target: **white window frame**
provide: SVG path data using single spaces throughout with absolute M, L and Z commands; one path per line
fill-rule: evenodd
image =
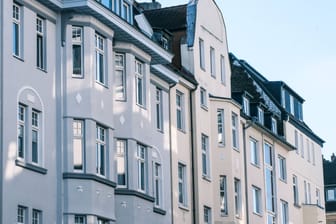
M 40 159 L 41 155 L 41 136 L 40 138 L 41 133 L 40 129 L 41 117 L 40 112 L 34 109 L 32 109 L 32 124 L 31 122 L 32 137 L 31 141 L 32 145 L 32 149 L 31 153 L 32 159 L 32 163 L 36 164 L 40 164 L 41 163 Z M 36 140 L 34 137 L 34 133 L 36 133 Z M 34 147 L 34 143 L 36 144 L 36 148 Z M 36 156 L 34 156 L 34 153 L 36 153 Z
M 85 137 L 84 132 L 85 129 L 84 122 L 83 120 L 75 119 L 73 121 L 73 167 L 74 171 L 76 171 L 83 172 L 84 170 L 84 145 L 84 141 Z
M 208 101 L 207 97 L 207 93 L 206 89 L 205 89 L 202 87 L 200 87 L 200 103 L 201 107 L 207 109 L 207 101 Z
M 243 110 L 244 114 L 248 115 L 249 117 L 250 115 L 250 103 L 248 98 L 244 97 L 243 98 Z
M 233 112 L 232 113 L 231 117 L 232 139 L 232 145 L 233 149 L 238 150 L 239 150 L 239 134 L 238 129 L 239 131 L 238 124 L 238 115 Z
M 46 42 L 45 23 L 45 19 L 44 19 L 39 16 L 37 16 L 36 19 L 36 44 L 37 42 L 36 51 L 36 64 L 37 68 L 44 70 L 46 69 Z
M 212 216 L 211 212 L 212 214 L 212 209 L 210 207 L 206 206 L 203 207 L 204 217 L 204 224 L 212 224 Z
M 96 82 L 103 85 L 106 85 L 107 81 L 106 79 L 105 64 L 105 39 L 103 36 L 96 32 L 95 35 L 95 66 L 96 64 L 95 78 Z
M 225 66 L 226 68 L 225 63 L 225 58 L 222 54 L 220 58 L 221 72 L 221 81 L 223 85 L 226 85 L 226 75 Z
M 265 178 L 265 182 L 266 208 L 268 215 L 273 214 L 275 211 L 275 188 L 274 169 L 273 152 L 274 150 L 272 145 L 266 142 L 264 144 L 264 160 Z M 269 186 L 268 181 L 271 181 L 270 187 L 271 185 L 272 189 L 268 189 L 267 186 Z M 272 176 L 268 176 L 267 174 L 268 173 Z M 268 197 L 272 197 L 273 198 L 268 198 Z M 270 156 L 269 157 L 269 158 L 266 157 Z M 271 204 L 268 203 L 271 202 Z
M 315 155 L 315 151 L 314 144 L 315 143 L 311 142 L 311 148 L 312 160 L 312 164 L 315 165 L 316 165 Z
M 107 129 L 102 126 L 97 124 L 96 127 L 96 172 L 98 175 L 105 176 L 106 174 L 106 166 L 107 158 L 106 160 L 107 152 L 107 146 L 106 142 L 107 138 Z
M 146 94 L 145 75 L 144 66 L 145 64 L 136 59 L 135 62 L 135 69 L 136 87 L 136 102 L 138 106 L 144 107 L 146 103 Z
M 13 46 L 12 52 L 15 57 L 17 57 L 21 58 L 22 56 L 22 46 L 21 48 L 22 41 L 22 37 L 21 24 L 22 16 L 21 18 L 22 11 L 21 6 L 15 3 L 13 3 L 12 15 L 13 23 L 13 40 L 12 38 L 13 44 L 12 42 Z
M 156 126 L 157 130 L 162 131 L 163 131 L 163 105 L 162 90 L 160 88 L 156 87 L 155 92 L 155 105 L 156 121 Z
M 182 163 L 179 162 L 178 165 L 178 198 L 179 206 L 186 207 L 187 207 L 188 203 L 187 198 L 187 186 L 186 165 Z
M 84 215 L 74 215 L 74 224 L 86 224 L 86 216 Z
M 153 173 L 154 177 L 154 193 L 155 203 L 155 207 L 162 207 L 163 203 L 162 201 L 163 199 L 162 194 L 163 196 L 162 187 L 162 167 L 160 163 L 155 162 L 154 165 Z
M 32 211 L 32 224 L 42 224 L 42 211 L 34 209 Z
M 17 157 L 21 159 L 24 159 L 25 157 L 26 151 L 25 153 L 26 147 L 26 141 L 27 137 L 26 126 L 27 119 L 26 121 L 27 111 L 27 107 L 21 104 L 19 104 L 18 109 L 18 133 L 17 152 Z
M 26 207 L 19 205 L 17 208 L 17 224 L 23 224 L 27 223 L 27 207 Z
M 293 175 L 293 191 L 294 201 L 294 205 L 299 206 L 299 194 L 298 183 L 298 179 L 296 175 Z
M 137 147 L 137 158 L 138 176 L 138 190 L 141 192 L 146 193 L 147 189 L 147 148 L 144 146 L 140 144 L 138 144 Z
M 260 107 L 258 107 L 258 122 L 262 125 L 264 125 L 264 110 Z
M 83 27 L 77 26 L 72 26 L 72 76 L 75 77 L 82 78 L 84 73 L 83 72 L 83 31 Z M 76 49 L 79 48 L 80 50 L 80 58 L 79 56 L 74 54 L 74 50 Z M 76 59 L 77 60 L 79 60 L 79 67 L 75 66 Z
M 278 159 L 279 171 L 279 179 L 286 182 L 287 180 L 287 171 L 286 158 L 280 155 L 278 155 Z
M 205 71 L 205 59 L 204 44 L 204 40 L 200 38 L 199 41 L 199 52 L 200 56 L 199 54 L 200 58 L 200 68 Z
M 253 210 L 254 213 L 260 215 L 262 214 L 262 208 L 261 193 L 261 189 L 259 187 L 253 186 L 252 187 L 252 188 Z
M 116 168 L 117 174 L 117 187 L 120 188 L 125 188 L 128 186 L 128 182 L 127 180 L 128 176 L 127 161 L 128 163 L 127 156 L 127 140 L 123 139 L 117 139 L 116 142 L 116 158 L 117 170 Z M 123 177 L 124 181 L 124 183 L 122 184 L 119 179 L 119 177 Z
M 310 164 L 311 161 L 311 157 L 310 144 L 310 143 L 308 138 L 306 139 L 307 153 L 307 160 Z
M 299 137 L 298 132 L 296 129 L 294 132 L 294 142 L 296 149 L 296 153 L 299 154 Z
M 131 23 L 131 7 L 129 3 L 125 1 L 122 1 L 121 13 L 121 17 L 128 22 Z
M 277 121 L 273 116 L 271 119 L 271 129 L 274 134 L 278 134 L 277 129 Z
M 122 101 L 126 100 L 126 84 L 125 61 L 125 54 L 121 53 L 116 53 L 115 56 L 115 84 L 116 82 L 115 91 L 116 95 L 115 93 L 116 100 L 120 100 Z
M 210 47 L 210 73 L 213 78 L 216 78 L 216 64 L 215 49 L 212 47 Z
M 235 211 L 235 216 L 239 218 L 241 217 L 242 207 L 242 203 L 241 186 L 241 181 L 239 179 L 235 178 L 234 179 L 234 195 Z
M 320 191 L 317 187 L 316 190 L 316 204 L 319 206 L 321 206 L 321 196 Z
M 300 141 L 301 153 L 301 157 L 304 158 L 305 156 L 304 141 L 303 135 L 301 132 L 300 137 Z
M 185 122 L 184 105 L 184 94 L 181 92 L 177 90 L 176 93 L 176 126 L 178 130 L 184 131 L 185 127 Z
M 228 206 L 227 189 L 227 177 L 221 174 L 219 182 L 220 186 L 220 212 L 221 216 L 227 216 L 228 214 Z
M 225 144 L 225 131 L 224 114 L 224 109 L 217 109 L 217 123 L 218 139 L 218 143 L 220 146 L 224 146 Z
M 207 135 L 203 134 L 201 134 L 201 139 L 202 159 L 202 176 L 208 179 L 210 178 L 210 159 L 209 138 Z
M 289 222 L 289 214 L 288 203 L 286 201 L 280 200 L 280 208 L 281 216 L 280 214 L 281 220 L 281 222 L 279 223 L 284 224 L 288 224 Z
M 251 159 L 251 164 L 252 164 L 259 167 L 260 165 L 260 157 L 258 141 L 252 138 L 250 138 L 250 143 Z

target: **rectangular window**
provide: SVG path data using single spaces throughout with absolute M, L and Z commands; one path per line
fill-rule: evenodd
M 281 224 L 288 224 L 289 222 L 289 218 L 288 203 L 286 201 L 280 200 L 280 205 L 281 213 L 280 218 L 281 216 Z
M 201 107 L 207 108 L 207 91 L 203 88 L 201 86 L 200 91 L 200 101 Z
M 17 153 L 18 153 L 17 156 L 22 159 L 25 158 L 25 147 L 26 135 L 25 131 L 26 115 L 26 107 L 22 105 L 19 104 L 18 111 L 18 132 Z
M 268 214 L 274 213 L 275 211 L 275 203 L 274 178 L 273 159 L 273 151 L 272 146 L 265 142 L 264 147 L 264 152 L 265 162 L 264 160 L 265 166 L 265 179 L 266 203 L 266 207 Z
M 98 219 L 98 224 L 109 224 L 109 221 L 105 219 L 99 218 Z
M 224 122 L 224 110 L 222 109 L 218 109 L 217 112 L 217 121 L 218 137 L 218 144 L 222 146 L 226 145 L 225 144 L 225 139 Z
M 41 224 L 42 222 L 42 212 L 38 210 L 34 209 L 33 208 L 32 215 L 32 224 Z
M 161 89 L 157 87 L 156 90 L 156 103 L 155 101 L 156 107 L 156 128 L 161 131 L 163 131 L 163 113 L 162 109 L 163 105 L 162 98 L 162 91 Z
M 123 54 L 117 54 L 119 53 L 115 54 L 115 92 L 116 92 L 115 96 L 117 100 L 125 100 L 126 98 L 126 84 L 125 65 L 125 55 Z
M 312 159 L 312 163 L 314 166 L 316 161 L 315 160 L 315 153 L 314 144 L 315 143 L 311 142 L 311 151 Z
M 39 162 L 39 151 L 40 146 L 39 142 L 40 134 L 40 126 L 39 121 L 40 119 L 39 112 L 35 110 L 33 110 L 32 113 L 32 162 L 38 164 Z
M 253 212 L 257 214 L 261 214 L 262 213 L 261 198 L 261 189 L 257 187 L 253 186 L 252 187 L 253 206 Z
M 20 57 L 21 55 L 21 8 L 19 5 L 15 4 L 13 4 L 13 37 L 12 42 L 13 40 L 12 50 L 13 55 Z
M 276 134 L 277 134 L 277 120 L 275 118 L 271 118 L 271 128 L 273 133 Z
M 19 224 L 23 224 L 27 223 L 27 208 L 22 206 L 18 206 L 17 211 L 17 223 Z
M 127 187 L 127 144 L 126 140 L 122 140 L 118 139 L 116 142 L 116 148 L 117 152 L 116 153 L 117 171 L 117 183 L 118 187 Z
M 301 153 L 301 157 L 304 158 L 304 143 L 303 136 L 304 135 L 300 134 L 300 141 Z
M 154 163 L 154 188 L 155 202 L 155 206 L 160 207 L 162 204 L 162 184 L 161 165 L 158 163 Z
M 224 216 L 228 215 L 227 192 L 227 181 L 226 176 L 220 176 L 220 212 L 221 216 Z
M 321 198 L 320 191 L 317 187 L 316 190 L 316 204 L 319 206 L 321 206 Z
M 96 80 L 97 82 L 105 85 L 106 84 L 105 75 L 105 49 L 104 51 L 105 45 L 104 47 L 105 43 L 104 37 L 97 33 L 95 35 L 95 52 L 96 60 L 95 58 L 96 66 Z
M 178 198 L 179 204 L 185 207 L 187 206 L 187 190 L 186 173 L 186 167 L 184 164 L 178 163 Z
M 130 14 L 131 14 L 130 11 L 130 5 L 126 2 L 124 1 L 122 5 L 122 18 L 125 20 L 130 23 L 131 22 L 130 17 L 131 19 Z
M 232 120 L 231 118 L 232 122 L 232 146 L 234 149 L 238 149 L 238 116 L 234 113 L 232 113 Z
M 294 203 L 295 205 L 299 205 L 299 196 L 298 185 L 298 181 L 297 176 L 293 175 L 293 191 Z
M 220 58 L 221 74 L 221 80 L 222 84 L 226 85 L 226 79 L 225 64 L 225 59 L 223 55 L 222 54 Z
M 96 128 L 96 170 L 97 174 L 104 176 L 105 176 L 105 172 L 106 150 L 106 129 L 101 126 L 97 125 Z
M 199 47 L 200 61 L 200 65 L 201 69 L 205 70 L 205 62 L 204 47 L 204 41 L 201 39 L 199 39 Z
M 336 188 L 330 188 L 326 190 L 326 200 L 329 201 L 336 201 Z
M 243 97 L 243 110 L 244 114 L 245 114 L 249 116 L 250 116 L 250 104 L 249 99 L 248 99 L 245 97 Z
M 251 158 L 251 163 L 254 165 L 259 166 L 260 164 L 260 158 L 259 153 L 258 142 L 254 139 L 250 138 L 250 142 Z
M 84 215 L 75 215 L 74 218 L 74 224 L 85 224 L 86 223 L 86 219 Z
M 258 107 L 258 122 L 262 125 L 264 125 L 264 112 L 262 108 Z
M 37 68 L 44 69 L 45 69 L 45 44 L 46 46 L 45 41 L 45 20 L 40 17 L 37 17 L 36 20 L 36 52 Z
M 146 169 L 147 165 L 146 162 L 147 152 L 146 147 L 142 145 L 138 145 L 137 148 L 137 154 L 138 172 L 138 190 L 143 191 L 141 192 L 146 192 L 146 191 L 147 183 L 146 185 L 147 179 L 147 173 Z
M 294 132 L 295 144 L 294 142 L 296 149 L 296 153 L 299 154 L 299 141 L 298 132 L 296 129 Z
M 72 28 L 72 72 L 73 76 L 78 77 L 83 77 L 83 72 L 82 74 L 83 67 L 82 69 L 83 63 L 83 31 L 82 27 L 74 26 Z
M 73 156 L 74 170 L 79 171 L 83 171 L 84 151 L 83 153 L 84 147 L 84 122 L 81 120 L 73 120 Z
M 215 78 L 216 76 L 216 70 L 215 55 L 215 50 L 212 46 L 210 49 L 210 70 L 211 76 Z
M 306 140 L 307 150 L 307 161 L 310 162 L 311 162 L 311 156 L 310 145 L 308 137 Z
M 177 129 L 182 130 L 184 130 L 184 94 L 178 91 L 176 91 L 176 113 L 177 125 Z
M 308 195 L 307 200 L 308 198 L 307 203 L 310 204 L 311 204 L 311 187 L 310 183 L 307 183 L 307 197 Z
M 204 206 L 204 224 L 211 224 L 212 222 L 211 212 L 211 208 L 206 206 Z
M 144 68 L 144 64 L 137 60 L 135 60 L 135 68 L 136 86 L 136 102 L 138 105 L 145 106 L 145 91 L 146 93 L 145 87 Z
M 240 217 L 241 215 L 241 207 L 242 203 L 241 198 L 241 184 L 240 180 L 235 178 L 234 181 L 234 192 L 235 208 L 235 215 L 236 217 Z
M 210 168 L 209 147 L 209 139 L 207 135 L 202 134 L 201 138 L 202 156 L 202 175 L 206 177 L 210 177 Z
M 287 179 L 286 161 L 287 160 L 283 157 L 279 155 L 278 157 L 279 169 L 279 178 L 284 181 L 288 180 Z

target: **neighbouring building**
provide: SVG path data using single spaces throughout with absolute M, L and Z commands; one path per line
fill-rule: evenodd
M 331 159 L 329 160 L 323 159 L 324 179 L 324 187 L 325 199 L 326 219 L 326 223 L 329 224 L 336 224 L 336 171 L 336 159 L 335 154 L 332 154 Z

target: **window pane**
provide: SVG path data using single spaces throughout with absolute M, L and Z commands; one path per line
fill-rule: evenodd
M 32 160 L 34 163 L 38 163 L 38 132 L 34 130 L 32 132 Z

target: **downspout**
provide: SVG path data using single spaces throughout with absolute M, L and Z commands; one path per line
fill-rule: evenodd
M 0 103 L 0 148 L 2 149 L 4 148 L 3 141 L 3 101 L 3 75 L 4 77 L 3 70 L 3 53 L 4 50 L 3 45 L 3 26 L 4 28 L 3 7 L 4 1 L 0 1 L 0 14 L 1 16 L 0 21 L 0 25 L 1 29 L 0 30 L 0 50 L 1 48 L 0 57 L 0 99 L 2 103 Z M 4 153 L 3 155 L 4 150 L 1 150 L 0 161 L 0 223 L 4 223 L 3 216 L 3 182 L 4 184 L 3 177 L 3 163 L 4 157 L 3 159 Z

